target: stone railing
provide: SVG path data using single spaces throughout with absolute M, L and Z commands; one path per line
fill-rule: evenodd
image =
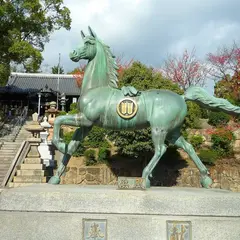
M 13 178 L 16 173 L 17 169 L 17 165 L 18 166 L 22 163 L 26 156 L 29 151 L 30 147 L 30 145 L 28 141 L 24 141 L 21 145 L 13 160 L 5 177 L 2 183 L 3 188 L 4 187 L 7 186 L 9 182 L 11 182 Z

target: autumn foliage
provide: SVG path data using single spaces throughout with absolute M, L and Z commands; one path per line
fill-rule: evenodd
M 212 65 L 213 70 L 212 75 L 217 82 L 215 86 L 215 93 L 217 97 L 226 98 L 234 104 L 239 105 L 240 103 L 240 48 L 233 42 L 232 46 L 226 47 L 222 47 L 218 49 L 217 53 L 213 54 L 211 53 L 207 55 L 209 63 Z
M 84 75 L 84 71 L 86 67 L 86 63 L 85 65 L 80 65 L 80 67 L 78 68 L 76 68 L 71 72 L 68 74 L 72 74 L 76 81 L 77 88 L 78 87 L 80 88 L 81 87 Z
M 173 56 L 169 56 L 165 63 L 163 67 L 161 70 L 164 76 L 176 83 L 184 90 L 193 85 L 204 86 L 206 77 L 210 71 L 210 68 L 204 63 L 203 63 L 199 60 L 197 58 L 195 54 L 195 49 L 194 49 L 190 52 L 189 53 L 186 49 L 180 57 Z
M 209 62 L 213 67 L 212 76 L 214 76 L 217 80 L 220 79 L 227 78 L 229 74 L 234 75 L 239 73 L 240 69 L 240 49 L 235 42 L 233 45 L 229 47 L 224 46 L 218 49 L 217 53 L 214 54 L 210 53 L 206 56 Z

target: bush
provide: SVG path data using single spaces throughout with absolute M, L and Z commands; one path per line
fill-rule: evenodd
M 203 142 L 203 137 L 200 135 L 193 135 L 190 139 L 191 144 L 192 144 L 195 149 L 199 149 L 201 146 Z
M 184 121 L 183 128 L 183 130 L 190 128 L 197 129 L 201 128 L 200 127 L 200 123 L 199 119 L 200 119 L 202 114 L 200 106 L 193 102 L 187 102 L 188 112 L 186 117 Z
M 203 149 L 201 150 L 200 151 L 199 155 L 198 155 L 202 162 L 209 165 L 214 165 L 217 160 L 218 160 L 219 156 L 218 152 L 217 152 L 213 150 L 207 149 L 208 150 Z
M 79 113 L 78 104 L 79 103 L 72 103 L 70 106 L 70 112 L 69 110 L 68 114 L 75 114 Z
M 88 135 L 84 143 L 84 145 L 90 148 L 94 148 L 103 147 L 108 148 L 109 146 L 109 144 L 105 138 L 106 134 L 106 130 L 102 128 L 94 126 Z
M 210 112 L 209 117 L 208 123 L 213 126 L 217 127 L 222 126 L 226 126 L 230 119 L 230 116 L 227 114 L 223 112 Z
M 73 156 L 76 157 L 82 156 L 84 154 L 85 148 L 82 142 L 74 153 Z M 63 138 L 64 142 L 67 144 L 69 144 L 72 138 L 74 132 L 66 132 L 68 133 L 64 133 Z
M 89 166 L 97 164 L 96 155 L 96 151 L 92 149 L 89 149 L 85 151 L 84 154 L 84 155 L 86 159 L 86 166 Z
M 209 110 L 205 108 L 201 108 L 201 118 L 206 119 L 210 118 L 209 117 L 210 111 Z
M 231 155 L 233 151 L 232 146 L 232 144 L 231 144 L 234 139 L 234 136 L 232 132 L 228 130 L 224 129 L 218 129 L 212 134 L 211 139 L 211 140 L 213 144 L 213 149 L 218 152 L 219 155 L 224 157 L 225 156 Z
M 59 111 L 57 115 L 58 116 L 66 115 L 67 113 L 64 111 Z
M 98 157 L 98 161 L 101 162 L 106 162 L 108 159 L 110 155 L 110 150 L 108 148 L 102 147 L 99 149 Z

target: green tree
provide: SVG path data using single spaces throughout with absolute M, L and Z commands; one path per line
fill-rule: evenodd
M 10 1 L 0 0 L 0 43 L 1 41 L 0 50 L 0 84 L 4 85 L 6 82 L 10 73 L 10 63 L 22 64 L 26 72 L 35 72 L 38 70 L 43 59 L 41 54 L 44 49 L 45 43 L 49 41 L 49 37 L 52 32 L 61 28 L 70 29 L 71 22 L 69 9 L 63 5 L 63 0 L 14 0 Z
M 57 73 L 62 74 L 64 74 L 64 70 L 63 67 L 60 66 L 58 71 L 58 66 L 53 66 L 52 69 L 52 73 L 55 74 L 59 74 Z

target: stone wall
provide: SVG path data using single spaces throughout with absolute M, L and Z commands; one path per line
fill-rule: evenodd
M 136 163 L 135 169 L 132 163 L 130 168 L 126 160 L 125 163 L 120 166 L 108 166 L 103 164 L 95 166 L 84 166 L 84 158 L 73 158 L 70 162 L 65 175 L 62 179 L 61 184 L 68 184 L 91 185 L 117 185 L 117 176 L 127 176 L 132 177 L 137 176 L 141 176 L 142 168 Z M 169 167 L 160 163 L 156 171 L 152 180 L 152 184 L 155 186 L 165 186 L 172 187 L 170 186 L 189 187 L 201 187 L 200 182 L 200 175 L 198 169 L 194 165 L 190 163 L 187 167 L 181 168 L 179 165 L 172 168 Z M 214 166 L 209 169 L 210 174 L 214 182 L 212 187 L 217 188 L 240 192 L 240 168 L 236 166 L 230 166 L 224 163 L 220 163 L 216 166 Z M 133 169 L 132 172 L 128 169 Z
M 217 188 L 229 190 L 236 192 L 240 192 L 240 168 L 225 166 L 226 167 L 220 166 L 215 166 L 217 167 L 212 167 L 210 170 L 210 176 L 212 177 L 213 181 L 214 182 L 212 186 L 213 188 Z M 180 170 L 180 175 L 178 179 L 177 180 L 177 186 L 190 187 L 201 187 L 200 184 L 200 176 L 199 172 L 197 168 L 185 168 L 187 169 Z

